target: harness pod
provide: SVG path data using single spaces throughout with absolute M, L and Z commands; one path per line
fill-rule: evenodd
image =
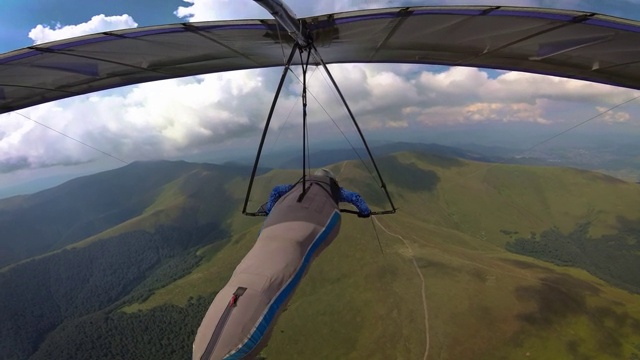
M 196 335 L 193 352 L 193 360 L 253 359 L 267 344 L 274 325 L 315 258 L 332 242 L 339 233 L 341 217 L 337 204 L 332 195 L 329 177 L 311 176 L 306 182 L 306 190 L 300 182 L 278 201 L 266 220 L 254 246 L 236 268 L 226 286 L 219 292 L 208 310 Z M 304 196 L 298 201 L 304 191 Z

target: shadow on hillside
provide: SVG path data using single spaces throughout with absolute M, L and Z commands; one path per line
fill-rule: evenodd
M 640 242 L 640 219 L 632 219 L 622 216 L 617 216 L 616 219 L 618 225 L 617 229 L 619 233 L 633 240 L 636 244 Z
M 395 188 L 396 189 L 390 189 L 391 197 L 401 196 L 406 193 L 410 195 L 419 191 L 433 192 L 437 187 L 441 180 L 439 176 L 435 171 L 423 169 L 412 163 L 406 164 L 401 162 L 396 158 L 392 156 L 380 158 L 377 162 L 378 168 L 387 186 Z M 389 209 L 388 201 L 380 186 L 379 181 L 372 168 L 365 169 L 363 165 L 359 164 L 362 169 L 371 173 L 371 177 L 362 177 L 356 180 L 352 180 L 340 185 L 350 188 L 356 189 L 363 197 L 372 208 L 383 209 Z
M 436 189 L 437 186 L 440 181 L 440 178 L 437 173 L 431 170 L 425 170 L 412 163 L 410 164 L 406 164 L 399 161 L 393 157 L 384 157 L 379 162 L 379 166 L 381 171 L 388 182 L 400 188 L 413 191 L 426 191 L 431 192 Z
M 417 159 L 428 164 L 445 169 L 449 169 L 455 167 L 461 167 L 466 166 L 464 162 L 457 158 L 433 154 L 421 153 L 415 153 Z
M 568 275 L 549 275 L 539 279 L 539 285 L 529 286 L 521 286 L 516 288 L 514 293 L 515 297 L 518 301 L 533 301 L 536 305 L 536 309 L 530 312 L 518 314 L 518 318 L 529 325 L 537 327 L 550 327 L 557 321 L 570 316 L 585 313 L 588 309 L 586 301 L 586 294 L 593 295 L 597 295 L 601 292 L 597 287 L 587 282 Z
M 640 320 L 630 316 L 625 310 L 617 311 L 613 308 L 608 306 L 589 306 L 586 295 L 595 296 L 600 295 L 600 289 L 590 283 L 565 274 L 556 274 L 541 277 L 539 285 L 529 285 L 517 287 L 514 292 L 515 298 L 521 302 L 532 302 L 536 305 L 534 310 L 517 314 L 517 318 L 538 334 L 542 334 L 548 331 L 553 331 L 557 325 L 570 318 L 584 317 L 591 324 L 592 334 L 584 334 L 580 337 L 568 338 L 565 344 L 566 351 L 577 359 L 587 359 L 594 355 L 587 350 L 583 350 L 583 344 L 589 349 L 592 345 L 585 344 L 584 340 L 592 338 L 596 340 L 595 346 L 599 353 L 606 354 L 615 358 L 622 358 L 624 353 L 624 345 L 620 339 L 622 334 L 630 333 L 636 336 L 640 335 Z M 525 327 L 519 333 L 515 334 L 513 340 L 520 345 L 529 335 Z

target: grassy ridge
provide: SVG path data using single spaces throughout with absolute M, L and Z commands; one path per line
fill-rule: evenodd
M 191 227 L 212 222 L 222 223 L 228 218 L 232 208 L 236 209 L 239 199 L 229 195 L 225 188 L 227 182 L 238 177 L 239 170 L 235 169 L 219 169 L 213 168 L 197 168 L 160 187 L 153 201 L 141 211 L 140 215 L 136 216 L 109 229 L 70 246 L 73 247 L 80 247 L 104 238 L 135 230 L 143 230 L 152 231 L 160 225 L 175 225 Z
M 633 355 L 640 340 L 640 297 L 613 287 L 581 270 L 561 267 L 506 252 L 502 246 L 511 239 L 499 230 L 522 233 L 539 232 L 554 225 L 566 230 L 585 219 L 592 221 L 594 235 L 616 232 L 619 214 L 631 219 L 639 218 L 640 187 L 599 174 L 571 169 L 490 164 L 406 153 L 381 161 L 380 166 L 399 211 L 396 215 L 380 218 L 380 222 L 392 235 L 376 227 L 385 255 L 380 253 L 371 221 L 345 216 L 340 236 L 313 265 L 277 324 L 265 356 L 275 359 L 316 359 L 423 358 L 427 344 L 420 281 L 413 264 L 414 259 L 424 278 L 429 319 L 428 358 L 448 359 L 581 358 L 625 359 Z M 225 283 L 235 266 L 254 243 L 261 220 L 238 217 L 229 220 L 232 237 L 225 242 L 203 248 L 204 260 L 191 274 L 160 290 L 145 302 L 126 310 L 147 309 L 166 303 L 185 304 L 189 297 L 217 290 Z M 363 193 L 374 206 L 385 207 L 384 200 L 365 169 L 355 161 L 331 166 L 343 186 Z M 298 173 L 271 172 L 257 179 L 254 200 L 266 195 L 273 184 L 292 182 Z M 242 197 L 246 183 L 236 182 L 226 185 L 232 196 Z M 409 242 L 409 249 L 402 240 L 397 235 Z

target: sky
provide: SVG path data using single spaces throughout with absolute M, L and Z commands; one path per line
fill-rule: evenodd
M 218 161 L 231 152 L 254 152 L 282 69 L 262 69 L 209 75 L 144 84 L 87 95 L 41 105 L 0 116 L 0 192 L 17 193 L 79 175 L 117 167 L 136 160 L 173 159 Z M 479 128 L 491 129 L 497 135 L 488 141 L 505 140 L 497 145 L 527 146 L 587 119 L 640 94 L 636 91 L 567 79 L 514 72 L 440 66 L 347 64 L 330 67 L 368 138 L 382 140 L 437 141 L 440 134 Z M 45 42 L 109 30 L 172 23 L 232 19 L 270 18 L 269 13 L 250 0 L 28 0 L 3 0 L 0 15 L 0 53 Z M 358 9 L 401 6 L 466 4 L 531 6 L 581 10 L 640 20 L 640 0 L 597 0 L 447 1 L 320 1 L 290 0 L 286 3 L 299 17 Z M 321 71 L 310 69 L 310 130 L 314 139 L 338 139 L 342 136 L 324 110 L 344 129 L 349 129 L 345 114 Z M 267 148 L 300 140 L 300 83 L 291 78 L 278 105 Z M 607 131 L 614 133 L 640 133 L 640 101 L 634 101 L 609 112 L 581 129 L 589 136 Z M 480 138 L 465 134 L 468 142 L 481 142 Z M 512 129 L 522 129 L 521 138 L 514 137 Z M 509 136 L 501 134 L 500 129 L 509 129 Z M 343 130 L 354 139 L 355 131 Z

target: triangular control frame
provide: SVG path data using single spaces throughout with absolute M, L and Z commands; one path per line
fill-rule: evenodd
M 306 29 L 306 24 L 294 16 L 288 7 L 278 0 L 254 0 L 266 8 L 289 33 L 293 37 L 294 41 L 290 54 L 287 59 L 266 120 L 256 155 L 243 206 L 242 213 L 248 216 L 267 216 L 263 205 L 257 212 L 247 212 L 247 208 L 260 159 L 273 114 L 288 72 L 289 72 L 295 55 L 298 51 L 302 59 L 302 53 L 307 52 L 306 61 L 301 61 L 303 69 L 303 91 L 302 95 L 303 105 L 303 172 L 302 177 L 303 187 L 306 180 L 306 145 L 307 131 L 306 92 L 307 88 L 306 81 L 306 73 L 312 53 L 323 68 L 344 105 L 363 143 L 379 179 L 381 188 L 384 192 L 391 207 L 390 210 L 377 211 L 371 212 L 371 215 L 393 214 L 397 210 L 391 198 L 385 183 L 360 127 L 347 102 L 335 80 L 314 44 L 312 36 Z M 341 212 L 358 214 L 358 212 L 347 209 L 340 209 Z

